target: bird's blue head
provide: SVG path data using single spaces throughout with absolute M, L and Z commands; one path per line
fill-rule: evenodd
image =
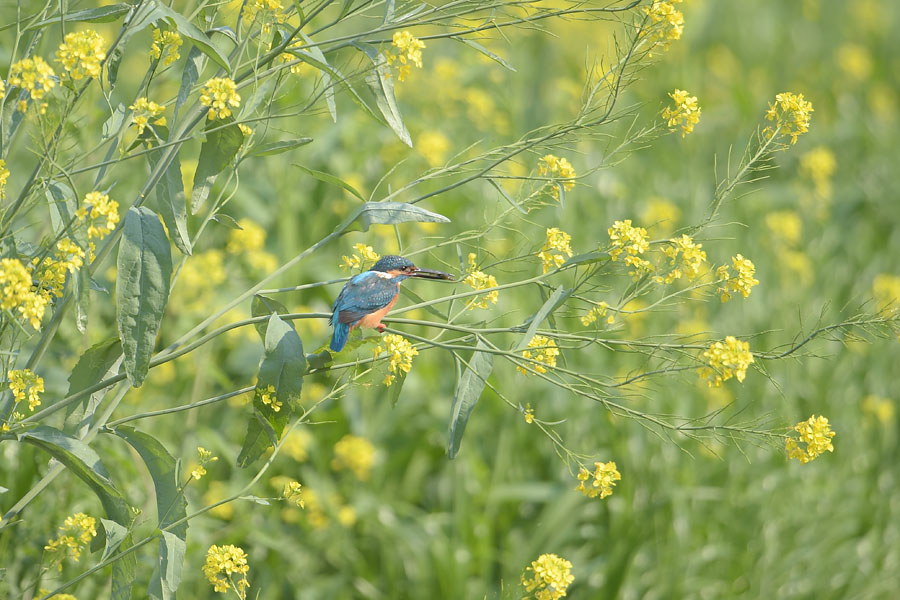
M 371 269 L 373 271 L 387 273 L 393 276 L 402 278 L 411 277 L 448 280 L 453 279 L 453 276 L 447 273 L 416 267 L 414 263 L 408 259 L 397 255 L 387 255 L 380 258 Z

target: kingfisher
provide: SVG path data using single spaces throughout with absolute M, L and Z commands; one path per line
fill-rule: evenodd
M 344 286 L 334 303 L 332 316 L 328 322 L 335 328 L 330 345 L 331 351 L 340 352 L 346 344 L 350 331 L 357 327 L 368 327 L 383 332 L 386 326 L 380 321 L 393 307 L 399 295 L 400 283 L 407 278 L 421 278 L 437 280 L 450 280 L 454 277 L 448 273 L 416 267 L 411 260 L 395 255 L 386 255 L 379 259 L 371 269 L 352 277 Z

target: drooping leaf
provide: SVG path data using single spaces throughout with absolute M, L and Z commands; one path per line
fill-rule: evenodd
M 493 355 L 485 351 L 487 347 L 483 342 L 479 341 L 460 380 L 451 408 L 448 449 L 448 455 L 451 460 L 457 455 L 468 420 L 485 387 L 487 379 L 491 374 L 493 367 Z
M 298 147 L 311 143 L 314 138 L 306 137 L 257 145 L 249 153 L 249 155 L 256 156 L 269 156 L 283 153 Z
M 117 324 L 124 355 L 124 366 L 129 379 L 135 387 L 141 385 L 149 368 L 149 363 L 169 294 L 172 265 L 170 249 L 163 227 L 156 214 L 144 207 L 137 208 L 131 207 L 126 214 L 123 233 L 118 252 L 116 289 L 117 303 Z
M 392 407 L 395 407 L 399 401 L 400 394 L 404 385 L 407 375 L 408 374 L 401 372 L 396 375 L 391 385 L 388 390 L 389 399 Z
M 90 388 L 104 379 L 120 358 L 122 354 L 119 338 L 112 338 L 91 346 L 79 359 L 68 378 L 69 385 L 67 396 L 71 396 L 83 390 Z M 71 404 L 67 407 L 65 423 L 65 430 L 78 436 L 82 437 L 92 423 L 94 410 L 106 391 L 104 389 L 84 397 L 78 402 Z
M 65 228 L 69 226 L 72 221 L 75 217 L 75 212 L 77 208 L 74 193 L 70 187 L 62 182 L 54 181 L 50 181 L 47 185 L 45 192 L 45 196 L 47 200 L 50 214 L 50 222 L 55 234 L 60 235 Z
M 101 518 L 102 531 L 102 535 L 98 535 L 93 542 L 99 541 L 103 546 L 103 553 L 100 560 L 103 561 L 110 557 L 119 547 L 128 535 L 128 530 L 120 524 L 111 520 Z M 92 550 L 94 549 L 94 545 L 92 541 Z
M 505 60 L 482 45 L 474 41 L 463 36 L 453 36 L 452 38 L 469 46 L 491 59 L 495 61 L 507 69 L 513 72 L 517 72 L 515 68 Z
M 53 25 L 57 25 L 63 22 L 69 23 L 78 22 L 87 22 L 102 23 L 115 21 L 127 14 L 131 9 L 131 5 L 125 3 L 103 6 L 99 7 L 68 12 L 64 16 L 58 15 L 40 21 L 28 27 L 27 30 L 31 30 Z
M 156 185 L 154 197 L 156 204 L 156 208 L 161 215 L 176 248 L 186 255 L 192 255 L 192 246 L 187 225 L 187 207 L 179 157 L 177 152 L 171 160 Z M 147 154 L 151 169 L 155 170 L 165 151 L 156 150 Z
M 524 349 L 534 336 L 538 328 L 543 322 L 550 315 L 571 296 L 574 291 L 573 289 L 567 289 L 560 285 L 535 314 L 520 327 L 521 328 L 528 326 L 525 335 L 519 342 L 516 349 L 520 350 Z
M 186 548 L 186 542 L 174 534 L 168 531 L 162 531 L 159 546 L 159 559 L 152 576 L 148 590 L 149 596 L 155 600 L 175 600 L 177 590 L 181 580 Z
M 195 84 L 206 63 L 206 56 L 194 46 L 189 52 L 185 63 L 181 81 L 174 108 L 173 125 L 177 122 L 178 115 L 181 108 L 184 104 L 192 91 Z
M 191 213 L 195 214 L 207 199 L 216 178 L 234 158 L 243 141 L 243 134 L 230 116 L 228 119 L 212 121 L 207 127 L 206 140 L 202 145 L 195 175 L 191 201 Z
M 426 222 L 449 223 L 450 219 L 442 215 L 427 210 L 413 204 L 398 202 L 367 202 L 355 210 L 335 231 L 341 232 L 354 231 L 357 227 L 363 231 L 367 231 L 372 224 L 394 224 L 406 222 Z
M 330 65 L 320 47 L 313 44 L 312 39 L 302 31 L 298 34 L 308 46 L 308 52 L 313 58 L 323 64 L 326 68 L 320 70 L 322 77 L 322 83 L 326 100 L 326 104 L 332 117 L 333 122 L 337 122 L 337 113 L 334 89 L 332 82 L 332 73 L 334 70 Z M 338 81 L 343 80 L 343 76 L 338 73 L 335 75 Z
M 298 164 L 293 165 L 297 167 L 309 175 L 323 182 L 339 186 L 352 194 L 361 200 L 365 200 L 361 194 L 347 182 L 331 174 L 311 169 Z
M 212 218 L 217 222 L 233 230 L 243 230 L 239 223 L 232 217 L 226 214 L 222 213 L 218 213 Z
M 259 294 L 255 294 L 251 302 L 251 317 L 260 317 L 275 314 L 286 314 L 290 312 L 284 304 L 272 298 Z M 268 324 L 268 320 L 253 324 L 261 339 L 265 342 Z
M 373 63 L 374 69 L 366 75 L 366 82 L 374 95 L 376 101 L 376 105 L 390 127 L 404 143 L 411 147 L 413 146 L 411 137 L 403 122 L 401 114 L 395 98 L 393 80 L 390 72 L 390 68 L 384 55 L 371 46 L 357 43 L 355 45 L 361 49 Z

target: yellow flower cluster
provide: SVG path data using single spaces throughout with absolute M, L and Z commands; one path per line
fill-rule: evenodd
M 212 452 L 202 447 L 198 447 L 197 451 L 200 463 L 199 465 L 191 471 L 191 475 L 192 479 L 197 480 L 201 479 L 207 472 L 205 465 L 211 462 L 217 461 L 218 457 L 212 455 Z
M 5 188 L 10 172 L 6 167 L 6 162 L 2 159 L 0 159 L 0 199 L 4 198 L 5 192 Z M 2 81 L 0 81 L 0 99 L 3 95 L 2 85 Z
M 268 385 L 265 389 L 257 388 L 256 392 L 260 395 L 260 400 L 263 404 L 271 407 L 274 412 L 279 412 L 282 407 L 282 403 L 277 400 L 276 395 L 276 388 L 272 385 Z
M 775 121 L 775 127 L 767 127 L 764 131 L 764 135 L 768 137 L 774 136 L 777 130 L 779 135 L 791 137 L 790 143 L 794 144 L 801 134 L 808 132 L 811 114 L 814 110 L 811 102 L 805 100 L 802 94 L 794 94 L 790 92 L 776 94 L 776 101 L 770 104 L 766 117 L 769 121 Z
M 57 262 L 69 272 L 74 273 L 83 266 L 85 255 L 85 251 L 69 238 L 63 238 L 57 244 L 55 255 Z
M 82 31 L 67 34 L 56 52 L 57 61 L 60 62 L 73 80 L 79 80 L 85 78 L 100 78 L 100 65 L 106 56 L 104 49 L 105 44 L 102 36 L 90 28 Z
M 583 326 L 587 327 L 599 319 L 607 316 L 608 308 L 607 302 L 601 301 L 598 305 L 593 307 L 584 315 L 580 319 Z M 609 316 L 607 320 L 608 325 L 614 321 L 614 316 Z
M 700 271 L 706 260 L 706 252 L 702 250 L 702 244 L 695 243 L 689 235 L 683 235 L 679 238 L 669 239 L 669 244 L 663 248 L 664 254 L 670 258 L 673 269 L 664 277 L 659 276 L 655 279 L 659 283 L 669 284 L 685 276 L 692 281 L 700 275 Z M 680 256 L 680 264 L 676 268 Z
M 554 554 L 542 554 L 531 564 L 521 576 L 521 583 L 529 594 L 533 592 L 535 600 L 556 600 L 566 596 L 567 587 L 574 581 L 574 577 L 571 573 L 572 563 Z M 530 576 L 526 577 L 530 571 Z
M 819 146 L 804 154 L 800 159 L 800 164 L 799 169 L 801 174 L 812 181 L 818 194 L 823 197 L 829 197 L 831 193 L 831 179 L 837 168 L 837 161 L 833 152 L 825 146 Z
M 565 192 L 574 188 L 575 184 L 574 179 L 577 175 L 573 167 L 566 158 L 560 158 L 551 154 L 547 154 L 540 159 L 538 166 L 538 171 L 540 175 L 564 180 L 561 184 Z M 547 183 L 550 187 L 549 192 L 554 199 L 559 200 L 559 185 L 552 181 Z
M 117 202 L 110 199 L 108 195 L 97 191 L 86 194 L 81 207 L 75 212 L 80 221 L 89 221 L 88 234 L 89 239 L 97 238 L 101 240 L 115 229 L 120 219 Z
M 59 528 L 60 534 L 56 539 L 50 540 L 44 548 L 47 552 L 54 553 L 67 551 L 75 561 L 79 560 L 82 550 L 97 534 L 96 526 L 97 522 L 95 518 L 88 516 L 84 513 L 77 513 L 66 518 L 63 525 Z M 63 560 L 65 555 L 58 559 Z
M 213 119 L 215 118 L 224 119 L 232 115 L 231 107 L 240 107 L 241 99 L 237 92 L 236 83 L 230 78 L 215 77 L 205 83 L 200 96 L 201 105 L 210 107 L 208 114 L 208 119 Z
M 565 232 L 555 227 L 546 229 L 546 241 L 537 256 L 542 260 L 543 272 L 545 273 L 552 267 L 559 267 L 565 263 L 567 257 L 571 257 L 573 253 L 570 246 L 571 236 Z
M 890 399 L 876 395 L 867 395 L 863 401 L 861 407 L 864 414 L 874 416 L 877 420 L 883 424 L 887 424 L 893 420 L 895 415 L 895 409 L 894 404 Z
M 298 482 L 290 479 L 285 485 L 282 492 L 282 498 L 299 508 L 305 508 L 305 503 L 302 496 L 302 485 Z
M 649 272 L 653 268 L 649 261 L 643 259 L 639 256 L 649 249 L 649 242 L 647 238 L 647 231 L 642 227 L 633 227 L 631 220 L 615 221 L 612 227 L 607 230 L 612 246 L 609 253 L 612 260 L 616 261 L 624 251 L 626 255 L 624 263 L 635 268 L 629 273 L 636 278 L 644 272 Z
M 209 582 L 213 585 L 216 592 L 226 592 L 233 587 L 238 596 L 242 599 L 246 599 L 246 591 L 250 584 L 246 577 L 249 571 L 246 553 L 239 547 L 232 545 L 212 545 L 208 551 L 205 564 L 202 569 Z M 235 581 L 235 576 L 240 576 L 239 580 Z
M 799 242 L 802 236 L 803 222 L 798 212 L 787 210 L 782 211 L 775 211 L 766 215 L 765 220 L 766 225 L 778 242 L 792 246 Z
M 32 326 L 36 330 L 40 329 L 45 310 L 50 300 L 50 296 L 33 287 L 33 276 L 31 266 L 27 266 L 17 259 L 4 258 L 0 260 L 0 309 L 7 310 L 17 309 L 21 314 Z
M 242 218 L 237 222 L 241 229 L 233 229 L 229 233 L 226 249 L 229 253 L 240 256 L 254 269 L 265 272 L 273 271 L 277 265 L 277 258 L 264 249 L 266 237 L 266 232 L 261 226 L 248 218 Z
M 723 265 L 717 268 L 716 273 L 719 280 L 723 285 L 716 290 L 722 302 L 727 302 L 731 297 L 730 292 L 740 292 L 745 299 L 750 295 L 752 287 L 759 284 L 758 280 L 754 278 L 755 270 L 754 264 L 748 259 L 744 258 L 741 254 L 736 254 L 732 259 L 732 265 L 736 272 L 736 276 L 732 276 L 727 265 Z
M 362 271 L 373 265 L 380 257 L 371 246 L 361 243 L 354 244 L 355 253 L 350 256 L 342 255 L 342 262 L 340 266 L 342 269 L 357 270 Z
M 19 87 L 29 92 L 31 99 L 37 101 L 43 99 L 44 95 L 57 84 L 53 78 L 55 74 L 52 68 L 39 55 L 32 58 L 25 58 L 11 65 L 8 79 L 9 85 Z M 19 102 L 18 109 L 23 113 L 27 105 L 24 100 Z
M 611 495 L 616 484 L 616 481 L 621 480 L 621 476 L 614 461 L 610 461 L 606 463 L 598 462 L 594 462 L 595 470 L 592 472 L 585 467 L 581 467 L 577 477 L 579 484 L 575 489 L 582 492 L 586 496 L 590 498 L 594 498 L 598 496 L 602 499 Z M 592 483 L 586 485 L 589 480 Z
M 365 481 L 369 479 L 375 461 L 376 447 L 367 439 L 363 437 L 347 434 L 340 439 L 334 446 L 334 457 L 331 462 L 331 467 L 335 470 L 350 469 L 358 480 Z
M 245 4 L 243 16 L 246 21 L 251 24 L 257 20 L 262 12 L 264 20 L 262 27 L 262 31 L 268 34 L 271 30 L 271 22 L 266 18 L 271 14 L 278 23 L 284 23 L 287 18 L 280 0 L 250 0 Z
M 142 134 L 148 124 L 150 119 L 159 116 L 165 109 L 165 107 L 147 99 L 146 97 L 140 97 L 128 108 L 134 112 L 132 119 L 133 123 L 137 128 L 138 135 Z M 153 122 L 157 125 L 165 125 L 166 121 L 165 117 L 161 117 Z
M 648 55 L 652 56 L 653 52 L 657 47 L 666 52 L 671 41 L 680 39 L 683 32 L 684 20 L 683 14 L 673 6 L 683 0 L 653 0 L 650 6 L 644 8 L 644 13 L 648 16 L 651 27 L 649 39 L 650 45 Z
M 470 253 L 468 256 L 469 271 L 463 282 L 475 290 L 479 290 L 493 288 L 498 285 L 494 275 L 488 275 L 477 269 L 477 258 L 475 253 Z M 497 304 L 499 293 L 497 289 L 483 294 L 476 296 L 469 300 L 467 307 L 468 309 L 481 308 L 488 308 L 488 302 Z
M 41 404 L 39 393 L 44 392 L 44 380 L 29 369 L 23 369 L 21 370 L 10 370 L 8 374 L 8 385 L 16 404 L 27 398 L 30 411 L 32 411 Z
M 418 350 L 405 338 L 396 334 L 388 334 L 382 337 L 382 345 L 376 346 L 374 353 L 376 357 L 385 351 L 389 356 L 390 362 L 389 369 L 391 373 L 387 375 L 383 381 L 384 385 L 389 387 L 394 382 L 396 375 L 401 373 L 405 374 L 410 372 L 413 358 L 418 354 Z
M 532 407 L 528 404 L 525 409 L 524 414 L 524 419 L 527 424 L 533 424 L 534 420 L 534 411 Z
M 388 64 L 393 65 L 399 63 L 396 67 L 399 82 L 403 82 L 411 71 L 411 65 L 421 68 L 423 67 L 421 50 L 425 48 L 425 43 L 414 36 L 408 31 L 395 32 L 393 36 L 392 45 L 399 51 L 395 53 L 391 52 L 387 53 L 386 57 Z
M 150 51 L 150 56 L 162 62 L 164 67 L 169 66 L 180 58 L 180 48 L 183 43 L 181 35 L 176 31 L 164 30 L 154 27 L 152 32 L 153 40 Z
M 78 600 L 73 594 L 61 593 L 63 594 L 55 594 L 50 596 L 48 600 Z M 38 596 L 42 597 L 50 593 L 50 590 L 44 588 L 40 588 Z
M 749 342 L 743 342 L 732 336 L 727 336 L 724 342 L 713 342 L 708 349 L 703 352 L 702 359 L 708 365 L 700 369 L 700 377 L 708 380 L 709 387 L 719 387 L 725 381 L 734 377 L 741 383 L 745 379 L 747 369 L 754 361 L 753 355 L 749 348 Z
M 560 352 L 554 340 L 545 336 L 535 335 L 529 342 L 526 350 L 522 351 L 522 357 L 528 360 L 526 365 L 538 373 L 546 373 L 547 369 L 543 365 L 553 368 L 556 367 L 557 358 Z M 528 374 L 529 372 L 523 365 L 516 368 L 523 374 Z
M 831 430 L 827 417 L 812 415 L 808 420 L 799 422 L 793 429 L 799 434 L 799 439 L 787 438 L 785 447 L 789 459 L 796 459 L 804 464 L 813 460 L 826 451 L 833 452 L 834 448 L 832 442 L 835 432 Z M 806 449 L 801 449 L 798 443 L 806 444 Z
M 662 115 L 663 119 L 667 120 L 667 126 L 673 131 L 680 126 L 683 137 L 692 132 L 695 125 L 699 122 L 701 114 L 701 110 L 696 96 L 690 96 L 688 91 L 676 89 L 668 95 L 674 100 L 674 107 L 666 107 L 663 111 Z

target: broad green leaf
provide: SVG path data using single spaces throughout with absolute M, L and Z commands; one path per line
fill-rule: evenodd
M 396 375 L 391 385 L 388 390 L 389 399 L 392 407 L 395 407 L 399 401 L 400 394 L 405 383 L 407 375 L 406 373 L 401 372 Z
M 75 212 L 77 208 L 74 194 L 71 188 L 62 182 L 50 181 L 47 185 L 45 192 L 45 196 L 47 200 L 50 214 L 50 223 L 55 234 L 60 235 L 66 227 L 68 227 L 75 217 Z
M 194 46 L 189 52 L 186 60 L 178 93 L 174 109 L 173 124 L 173 132 L 175 129 L 174 124 L 176 123 L 179 112 L 192 91 L 195 84 L 206 63 L 206 56 Z
M 131 207 L 126 214 L 123 233 L 118 252 L 116 290 L 118 330 L 123 349 L 125 370 L 134 387 L 140 386 L 147 374 L 150 360 L 170 290 L 172 263 L 169 243 L 157 214 L 144 207 Z
M 232 217 L 226 214 L 222 213 L 218 213 L 212 218 L 217 222 L 233 230 L 243 230 L 239 223 Z
M 100 541 L 103 546 L 103 553 L 100 559 L 101 562 L 112 556 L 128 535 L 128 529 L 115 521 L 101 518 L 102 531 L 102 535 L 98 535 L 94 540 L 94 542 Z M 92 550 L 95 549 L 92 542 Z
M 178 587 L 181 581 L 187 542 L 168 531 L 161 531 L 159 561 L 154 570 L 148 590 L 150 597 L 156 600 L 175 600 Z
M 453 36 L 452 38 L 469 46 L 493 60 L 512 72 L 516 72 L 515 68 L 500 56 L 492 52 L 482 45 L 470 39 L 461 36 L 459 37 Z
M 268 316 L 273 314 L 286 314 L 290 312 L 285 305 L 276 300 L 269 297 L 258 294 L 253 297 L 251 304 L 251 317 L 257 317 Z M 268 321 L 262 321 L 254 324 L 255 329 L 265 343 Z
M 126 111 L 125 104 L 119 103 L 110 116 L 104 123 L 101 129 L 102 139 L 106 139 L 111 137 L 119 132 L 124 122 Z
M 68 378 L 69 385 L 67 396 L 71 396 L 83 390 L 90 388 L 104 379 L 120 358 L 122 354 L 119 338 L 112 338 L 90 347 L 79 359 Z M 82 437 L 92 423 L 94 410 L 107 390 L 102 390 L 81 398 L 79 402 L 71 404 L 67 409 L 65 424 L 66 431 Z
M 335 231 L 342 232 L 355 230 L 357 226 L 363 231 L 367 231 L 372 224 L 394 224 L 406 222 L 426 222 L 449 223 L 450 219 L 442 215 L 427 210 L 413 204 L 398 202 L 367 202 L 355 210 Z
M 383 23 L 386 25 L 392 23 L 394 19 L 395 9 L 395 0 L 386 0 L 385 5 L 385 15 Z
M 309 175 L 323 182 L 339 186 L 352 194 L 361 200 L 365 200 L 361 194 L 354 188 L 350 184 L 335 176 L 324 172 L 311 169 L 298 164 L 293 165 L 297 167 Z
M 457 455 L 468 420 L 485 387 L 487 379 L 491 374 L 493 367 L 493 355 L 485 351 L 487 347 L 483 342 L 479 341 L 466 369 L 461 377 L 451 409 L 448 449 L 449 458 L 453 459 Z
M 102 23 L 115 21 L 127 14 L 131 9 L 131 5 L 123 3 L 69 12 L 63 18 L 59 15 L 40 21 L 27 28 L 29 30 L 36 29 L 52 25 L 58 25 L 63 21 L 67 23 L 78 22 L 87 22 Z
M 199 159 L 195 175 L 191 200 L 191 213 L 195 214 L 207 199 L 216 178 L 234 158 L 243 141 L 243 134 L 230 117 L 223 121 L 218 120 L 210 122 L 207 127 L 206 140 L 201 147 Z
M 156 204 L 156 208 L 160 213 L 173 242 L 180 252 L 186 255 L 192 255 L 192 246 L 187 225 L 187 207 L 179 157 L 176 152 L 156 185 L 154 197 Z M 165 150 L 155 150 L 147 155 L 151 169 L 155 170 Z
M 254 418 L 248 422 L 248 433 L 237 461 L 238 467 L 245 467 L 255 461 L 280 437 L 294 407 L 299 398 L 306 366 L 302 343 L 291 323 L 284 321 L 274 312 L 269 319 L 265 330 L 264 347 L 265 353 L 262 359 L 258 375 L 257 389 L 254 399 Z M 271 406 L 263 403 L 261 399 L 262 393 L 269 385 L 275 388 L 275 400 L 281 405 L 278 411 L 273 410 Z
M 325 69 L 320 69 L 322 76 L 322 82 L 327 106 L 331 115 L 333 122 L 337 122 L 337 113 L 334 89 L 331 72 L 335 70 L 331 67 L 320 47 L 314 44 L 310 37 L 301 31 L 299 35 L 309 46 L 308 51 L 311 56 L 326 67 Z M 344 79 L 339 73 L 335 73 L 335 76 L 339 82 Z
M 104 123 L 101 130 L 102 134 L 102 140 L 111 139 L 109 146 L 94 181 L 94 186 L 96 189 L 105 175 L 107 170 L 111 165 L 106 163 L 112 160 L 118 149 L 123 137 L 124 131 L 123 127 L 126 113 L 126 108 L 124 104 L 119 103 L 110 116 Z
M 534 336 L 539 326 L 561 305 L 570 297 L 574 290 L 559 286 L 536 313 L 520 327 L 520 329 L 528 326 L 525 335 L 519 342 L 516 348 L 517 351 L 524 349 Z
M 256 156 L 269 156 L 283 153 L 298 147 L 311 143 L 314 138 L 306 137 L 274 142 L 258 145 L 249 151 L 249 155 Z
M 356 45 L 368 56 L 375 68 L 366 75 L 366 82 L 375 96 L 376 105 L 390 127 L 404 143 L 411 147 L 413 146 L 411 137 L 403 122 L 395 97 L 392 77 L 390 72 L 390 68 L 384 55 L 370 46 L 356 43 Z

